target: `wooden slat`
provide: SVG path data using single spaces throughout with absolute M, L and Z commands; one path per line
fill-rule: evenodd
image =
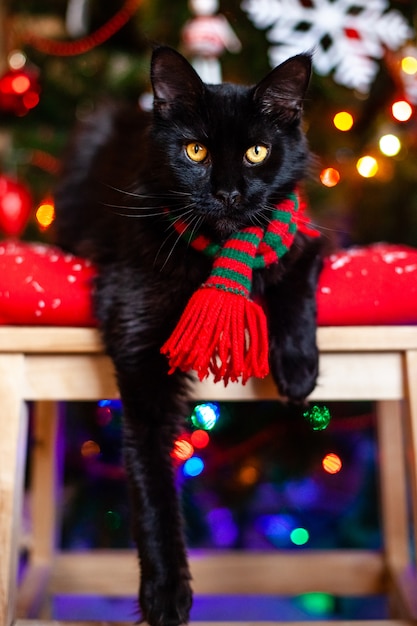
M 328 327 L 319 327 L 317 336 L 319 348 L 322 352 L 346 351 L 350 352 L 373 351 L 405 350 L 417 348 L 417 326 L 345 326 L 341 327 L 333 326 Z
M 27 414 L 20 397 L 23 377 L 23 355 L 0 355 L 0 395 L 1 399 L 0 424 L 0 624 L 10 624 L 12 617 L 12 613 L 16 596 L 17 564 L 17 551 L 23 493 L 23 477 L 24 473 L 27 431 Z
M 16 610 L 17 617 L 33 618 L 39 616 L 43 605 L 47 597 L 47 589 L 49 581 L 51 569 L 51 563 L 45 563 L 43 564 L 39 562 L 28 569 L 19 588 Z M 29 623 L 33 625 L 34 622 Z
M 411 504 L 413 519 L 413 532 L 415 546 L 417 541 L 417 350 L 408 350 L 405 356 L 405 368 L 406 374 L 405 389 L 405 393 L 408 400 L 405 411 L 406 433 L 405 443 L 406 449 L 406 460 L 410 482 L 411 498 Z
M 114 374 L 114 370 L 109 358 L 101 354 L 94 355 L 70 354 L 64 355 L 52 354 L 50 355 L 28 355 L 25 360 L 26 373 L 25 386 L 22 394 L 26 399 L 35 400 L 96 400 L 102 398 L 114 398 L 119 397 Z
M 76 353 L 97 353 L 103 350 L 99 334 L 95 328 L 24 326 L 0 326 L 0 352 L 48 353 L 63 353 L 67 352 Z M 322 352 L 352 351 L 391 351 L 417 348 L 417 326 L 336 326 L 334 327 L 319 327 L 317 336 L 319 347 Z
M 320 354 L 320 372 L 317 387 L 310 396 L 311 400 L 337 401 L 348 400 L 394 400 L 403 398 L 403 379 L 401 355 L 396 353 L 375 352 L 371 353 Z M 236 400 L 277 399 L 278 395 L 271 376 L 264 379 L 250 379 L 244 386 L 239 383 L 229 383 L 226 389 L 222 383 L 214 383 L 210 378 L 195 384 L 190 394 L 194 399 L 219 400 L 217 401 Z
M 27 355 L 25 359 L 26 379 L 23 395 L 27 400 L 95 400 L 99 398 L 119 397 L 113 368 L 108 358 L 102 355 L 91 356 L 81 355 Z M 320 360 L 320 375 L 317 387 L 311 396 L 311 400 L 395 400 L 403 397 L 403 380 L 400 353 L 381 353 L 366 354 L 323 354 Z M 238 383 L 230 383 L 226 389 L 222 383 L 213 383 L 211 379 L 195 383 L 190 389 L 190 398 L 197 400 L 240 400 L 279 399 L 278 393 L 270 376 L 262 380 L 251 378 L 245 386 Z
M 404 612 L 407 616 L 417 620 L 417 574 L 414 568 L 409 567 L 405 569 L 401 568 L 392 568 L 390 573 L 394 587 L 399 595 L 400 600 L 404 607 Z
M 61 469 L 58 462 L 59 452 L 57 445 L 57 435 L 59 424 L 57 402 L 39 401 L 34 406 L 31 487 L 31 498 L 30 502 L 33 534 L 33 548 L 31 552 L 31 559 L 33 563 L 52 564 L 56 548 L 56 521 L 59 514 L 57 504 L 60 500 L 58 496 L 58 485 L 62 478 L 60 474 Z
M 382 530 L 386 557 L 389 564 L 398 568 L 404 569 L 410 563 L 409 534 L 408 495 L 407 485 L 406 462 L 404 455 L 404 437 L 402 403 L 398 401 L 378 401 L 376 405 L 379 464 L 379 473 L 380 496 L 382 512 Z
M 382 556 L 377 552 L 348 550 L 344 551 L 304 551 L 282 551 L 262 553 L 256 552 L 212 552 L 190 553 L 190 564 L 195 594 L 233 594 L 294 595 L 307 592 L 320 591 L 341 595 L 366 595 L 384 592 L 386 575 Z M 114 596 L 134 596 L 137 591 L 139 576 L 136 554 L 130 551 L 97 551 L 76 553 L 62 553 L 57 556 L 50 587 L 52 593 L 96 594 Z
M 104 351 L 102 345 L 98 331 L 93 328 L 59 327 L 23 326 L 0 326 L 0 352 L 46 353 L 95 353 Z

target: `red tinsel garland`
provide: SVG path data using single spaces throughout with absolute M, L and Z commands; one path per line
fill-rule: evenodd
M 143 0 L 126 0 L 122 8 L 110 19 L 93 33 L 74 42 L 62 41 L 57 41 L 37 36 L 32 33 L 24 33 L 23 38 L 24 42 L 29 45 L 44 53 L 56 56 L 75 56 L 87 52 L 104 43 L 127 23 L 136 11 Z

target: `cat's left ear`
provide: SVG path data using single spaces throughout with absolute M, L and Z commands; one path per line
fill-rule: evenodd
M 254 91 L 254 99 L 260 107 L 262 111 L 276 116 L 282 121 L 288 123 L 299 121 L 301 118 L 303 107 L 303 103 L 310 79 L 312 64 L 311 55 L 307 54 L 300 54 L 287 60 L 278 66 L 267 75 L 256 87 Z
M 204 90 L 204 86 L 202 81 L 191 65 L 183 56 L 173 49 L 165 46 L 160 46 L 155 49 L 152 56 L 151 69 L 151 79 L 154 95 L 154 108 L 164 117 L 169 116 L 170 112 L 177 106 L 194 108 L 203 94 Z

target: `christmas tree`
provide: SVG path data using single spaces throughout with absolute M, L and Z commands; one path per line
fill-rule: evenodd
M 241 45 L 225 46 L 220 60 L 224 80 L 252 83 L 287 56 L 306 50 L 314 51 L 314 75 L 305 108 L 307 132 L 312 150 L 316 157 L 308 188 L 312 211 L 332 242 L 339 245 L 377 241 L 417 244 L 416 148 L 417 52 L 412 24 L 415 17 L 411 1 L 369 3 L 365 1 L 330 0 L 326 2 L 277 0 L 223 0 L 219 10 Z M 48 217 L 39 216 L 43 226 L 36 219 L 36 209 L 50 196 L 59 168 L 59 161 L 74 120 L 84 118 L 102 96 L 120 96 L 134 100 L 149 89 L 148 66 L 151 43 L 162 42 L 191 54 L 192 46 L 184 26 L 196 17 L 185 0 L 176 2 L 140 0 L 116 1 L 105 6 L 93 0 L 56 2 L 17 0 L 0 14 L 2 32 L 0 98 L 1 141 L 0 150 L 2 173 L 28 188 L 33 200 L 28 208 L 25 203 L 21 220 L 24 225 L 29 211 L 28 226 L 19 230 L 26 239 L 48 239 Z

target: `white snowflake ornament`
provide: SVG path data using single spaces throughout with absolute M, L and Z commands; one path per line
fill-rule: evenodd
M 268 29 L 267 38 L 273 45 L 269 50 L 271 64 L 275 66 L 289 57 L 299 53 L 309 51 L 313 52 L 313 65 L 318 74 L 327 75 L 333 72 L 336 82 L 363 93 L 368 92 L 378 70 L 377 60 L 383 56 L 385 47 L 393 50 L 397 49 L 413 36 L 413 32 L 402 14 L 395 10 L 390 10 L 388 0 L 243 0 L 242 6 L 255 26 L 261 29 Z

